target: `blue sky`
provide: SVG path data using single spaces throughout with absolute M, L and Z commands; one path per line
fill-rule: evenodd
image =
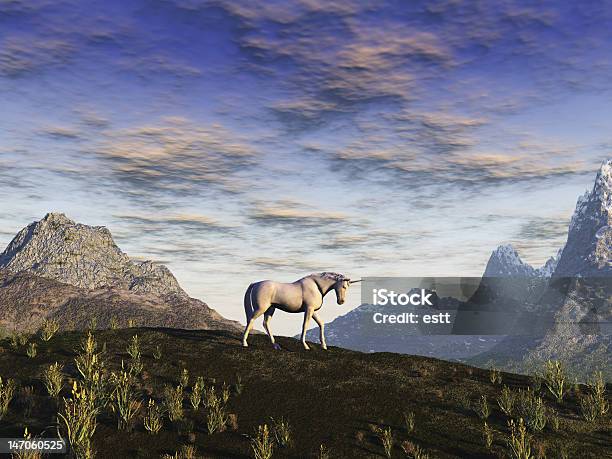
M 576 197 L 591 185 L 599 162 L 610 155 L 612 107 L 612 7 L 604 2 L 516 2 L 410 1 L 204 1 L 186 0 L 101 2 L 0 0 L 0 243 L 8 243 L 17 230 L 49 211 L 60 211 L 81 222 L 109 226 L 121 248 L 131 255 L 166 262 L 190 294 L 203 299 L 228 317 L 243 320 L 242 293 L 250 281 L 268 278 L 290 281 L 316 270 L 335 270 L 355 277 L 373 275 L 481 275 L 491 250 L 501 243 L 514 243 L 525 260 L 539 266 L 563 244 Z M 276 316 L 275 327 L 281 333 L 296 333 L 301 319 Z M 347 311 L 347 306 L 324 308 L 326 320 Z M 358 292 L 352 293 L 349 307 L 359 304 Z

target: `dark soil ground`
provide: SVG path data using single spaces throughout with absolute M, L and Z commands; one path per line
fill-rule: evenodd
M 94 335 L 99 344 L 106 343 L 105 359 L 108 370 L 118 369 L 122 360 L 129 360 L 126 349 L 131 337 L 137 333 L 141 341 L 144 370 L 138 381 L 139 396 L 145 403 L 149 397 L 161 402 L 164 385 L 177 386 L 183 368 L 188 369 L 192 383 L 198 375 L 219 389 L 225 381 L 231 388 L 241 377 L 243 389 L 239 395 L 232 391 L 227 410 L 237 415 L 237 428 L 208 436 L 206 428 L 206 410 L 203 406 L 194 412 L 185 400 L 185 421 L 172 424 L 166 417 L 162 431 L 156 435 L 147 434 L 142 423 L 142 407 L 131 432 L 118 431 L 116 421 L 111 412 L 101 413 L 93 442 L 97 458 L 154 458 L 177 451 L 185 444 L 194 443 L 199 457 L 230 458 L 252 458 L 249 437 L 254 435 L 258 425 L 282 418 L 287 419 L 292 429 L 292 447 L 275 449 L 274 458 L 313 458 L 323 443 L 330 453 L 330 458 L 385 458 L 383 447 L 373 431 L 374 426 L 391 427 L 395 443 L 392 458 L 406 457 L 399 445 L 407 439 L 423 448 L 431 458 L 486 458 L 509 457 L 507 417 L 502 414 L 496 403 L 503 384 L 515 389 L 528 387 L 531 381 L 528 377 L 502 373 L 502 385 L 491 383 L 489 371 L 429 358 L 385 353 L 366 354 L 332 347 L 326 352 L 316 345 L 306 352 L 294 338 L 279 338 L 283 350 L 274 350 L 264 335 L 251 335 L 249 349 L 242 348 L 238 336 L 230 332 L 132 328 L 119 330 L 96 330 Z M 68 379 L 78 377 L 73 360 L 85 332 L 63 332 L 46 343 L 37 338 L 38 352 L 36 358 L 27 357 L 25 347 L 16 349 L 6 339 L 0 342 L 0 377 L 14 378 L 20 388 L 32 386 L 33 395 L 19 388 L 7 414 L 0 422 L 0 437 L 22 437 L 24 426 L 37 435 L 44 431 L 50 436 L 55 432 L 58 405 L 62 403 L 49 397 L 42 382 L 42 371 L 55 361 L 62 363 Z M 549 422 L 543 431 L 533 435 L 532 442 L 546 449 L 546 457 L 591 458 L 611 457 L 610 416 L 589 424 L 581 417 L 578 396 L 589 389 L 581 386 L 572 391 L 560 406 L 542 389 L 548 407 L 556 409 L 560 417 L 559 431 L 553 431 Z M 483 395 L 487 396 L 492 408 L 488 423 L 495 430 L 492 451 L 486 448 L 483 439 L 483 422 L 470 408 Z M 415 430 L 408 434 L 403 421 L 403 412 L 415 412 Z M 156 345 L 160 345 L 163 355 L 158 361 L 152 356 Z M 62 395 L 68 398 L 71 381 L 67 380 Z

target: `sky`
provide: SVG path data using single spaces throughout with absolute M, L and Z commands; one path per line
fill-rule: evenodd
M 500 244 L 513 243 L 525 261 L 540 266 L 563 245 L 577 197 L 592 185 L 598 165 L 612 154 L 612 7 L 609 2 L 482 1 L 337 1 L 315 0 L 268 1 L 124 0 L 90 1 L 0 0 L 0 247 L 8 243 L 18 230 L 54 210 L 82 223 L 108 226 L 120 248 L 131 256 L 166 263 L 189 294 L 203 300 L 228 318 L 244 321 L 242 298 L 248 283 L 263 279 L 292 281 L 312 272 L 331 270 L 351 276 L 481 276 L 491 251 Z M 328 321 L 360 304 L 358 288 L 341 307 L 328 297 L 321 316 Z M 273 331 L 291 335 L 299 331 L 301 317 L 275 314 Z

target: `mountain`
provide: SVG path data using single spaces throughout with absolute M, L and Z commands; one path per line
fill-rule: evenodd
M 579 198 L 569 228 L 567 243 L 561 254 L 558 264 L 553 274 L 558 277 L 579 276 L 583 277 L 592 276 L 612 276 L 612 231 L 610 227 L 612 223 L 612 159 L 603 163 L 598 173 L 592 190 L 587 192 Z
M 171 273 L 165 266 L 156 264 L 150 261 L 134 262 L 116 246 L 109 229 L 101 226 L 92 226 L 76 223 L 60 213 L 49 213 L 42 220 L 32 223 L 18 233 L 0 256 L 0 268 L 4 268 L 11 272 L 27 272 L 74 286 L 90 290 L 105 287 L 115 287 L 140 293 L 169 294 L 186 297 L 187 296 Z
M 59 320 L 63 328 L 88 326 L 92 318 L 101 327 L 108 327 L 113 320 L 121 326 L 125 326 L 129 319 L 142 326 L 238 330 L 242 328 L 239 323 L 227 320 L 203 302 L 189 297 L 167 267 L 149 261 L 135 262 L 119 249 L 107 228 L 76 223 L 63 214 L 49 213 L 42 220 L 32 223 L 18 233 L 0 256 L 0 325 L 7 329 L 36 330 L 45 318 L 54 318 Z
M 492 252 L 479 285 L 471 297 L 458 306 L 454 332 L 465 333 L 458 324 L 469 325 L 472 319 L 489 312 L 500 313 L 497 320 L 517 316 L 518 332 L 524 325 L 525 333 L 489 335 L 425 335 L 418 333 L 418 327 L 383 327 L 374 330 L 370 324 L 373 313 L 381 310 L 371 305 L 362 305 L 326 325 L 327 343 L 364 351 L 389 351 L 431 356 L 446 359 L 459 359 L 483 366 L 494 364 L 513 371 L 532 371 L 546 359 L 562 360 L 577 373 L 588 373 L 597 368 L 612 369 L 611 347 L 612 299 L 612 275 L 610 266 L 612 261 L 612 159 L 603 163 L 597 174 L 593 188 L 579 199 L 569 227 L 567 243 L 541 267 L 535 268 L 524 262 L 514 247 L 503 244 Z M 318 330 L 314 329 L 307 335 L 314 341 L 318 341 Z

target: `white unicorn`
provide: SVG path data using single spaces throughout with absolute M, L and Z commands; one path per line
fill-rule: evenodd
M 352 281 L 341 274 L 330 272 L 314 273 L 291 283 L 282 283 L 266 280 L 250 284 L 245 294 L 244 303 L 247 322 L 242 343 L 244 347 L 248 346 L 247 339 L 256 319 L 260 316 L 264 315 L 263 325 L 274 347 L 277 348 L 269 323 L 272 316 L 277 308 L 290 313 L 304 313 L 304 318 L 301 337 L 302 344 L 306 350 L 310 349 L 306 342 L 306 332 L 311 319 L 315 320 L 320 329 L 320 341 L 323 349 L 327 349 L 324 333 L 324 324 L 317 312 L 322 306 L 324 296 L 333 289 L 336 293 L 337 303 L 341 306 L 345 301 L 346 293 L 350 284 L 360 282 L 360 280 Z

